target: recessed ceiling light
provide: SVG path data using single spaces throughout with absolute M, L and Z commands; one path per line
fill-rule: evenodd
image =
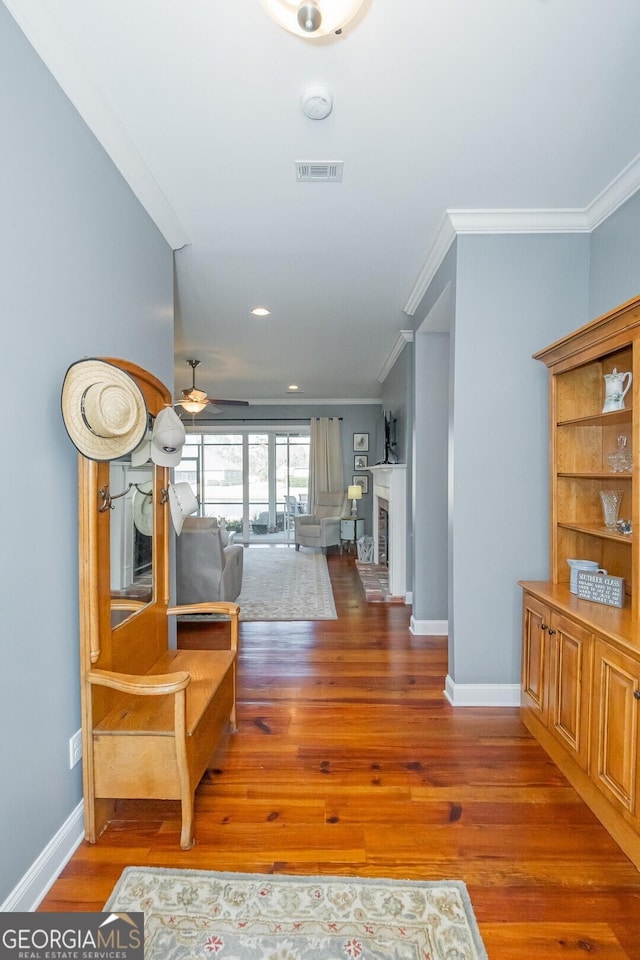
M 263 307 L 256 307 L 250 312 L 256 316 L 262 317 L 270 315 L 270 311 Z
M 294 392 L 299 390 L 299 386 L 295 384 L 290 384 L 288 387 L 288 391 Z

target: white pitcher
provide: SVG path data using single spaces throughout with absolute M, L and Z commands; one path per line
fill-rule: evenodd
M 632 372 L 619 373 L 615 367 L 610 374 L 604 375 L 605 385 L 605 402 L 602 412 L 605 413 L 625 409 L 624 398 L 632 382 Z
M 575 559 L 567 559 L 567 563 L 570 567 L 570 592 L 577 593 L 577 575 L 580 570 L 595 573 L 607 574 L 607 570 L 600 567 L 598 563 L 594 561 Z

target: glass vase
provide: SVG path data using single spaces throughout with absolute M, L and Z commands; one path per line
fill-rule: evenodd
M 620 505 L 623 495 L 623 490 L 601 490 L 600 495 L 603 512 L 604 523 L 607 528 L 615 528 L 618 518 Z

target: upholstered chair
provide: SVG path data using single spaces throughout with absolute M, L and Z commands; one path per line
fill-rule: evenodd
M 187 517 L 184 521 L 181 534 L 176 539 L 176 578 L 177 604 L 186 604 L 221 600 L 233 602 L 239 595 L 242 584 L 243 562 L 243 547 L 229 542 L 224 546 L 223 534 L 215 517 Z
M 311 547 L 320 547 L 323 553 L 327 552 L 327 547 L 341 544 L 340 531 L 340 522 L 343 517 L 348 516 L 347 510 L 348 504 L 345 493 L 319 492 L 313 514 L 303 514 L 294 517 L 295 533 L 295 547 L 297 551 L 300 546 Z

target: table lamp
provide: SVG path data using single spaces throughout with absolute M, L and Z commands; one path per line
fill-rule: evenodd
M 357 501 L 362 499 L 362 487 L 357 484 L 348 486 L 348 499 L 352 499 L 351 515 L 356 518 L 357 515 Z

